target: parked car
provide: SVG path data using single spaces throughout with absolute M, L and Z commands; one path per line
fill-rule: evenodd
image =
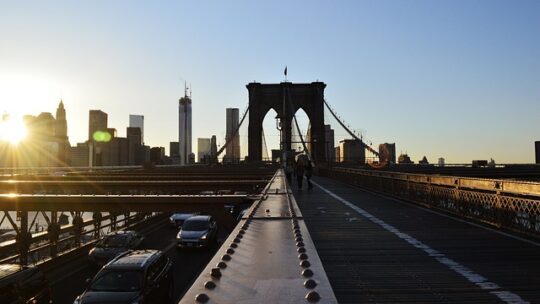
M 174 213 L 174 214 L 170 216 L 169 220 L 171 225 L 176 228 L 180 227 L 183 225 L 184 221 L 191 217 L 195 215 L 197 215 L 197 213 Z
M 185 221 L 182 227 L 178 233 L 176 238 L 178 247 L 206 247 L 214 241 L 215 241 L 217 232 L 217 225 L 215 221 L 211 216 L 207 215 L 200 215 L 191 217 Z
M 22 266 L 15 264 L 0 264 L 0 303 L 5 304 L 34 303 L 39 304 L 52 303 L 51 300 L 52 295 L 50 286 L 44 275 L 37 267 L 31 266 Z
M 100 267 L 104 265 L 118 255 L 129 250 L 136 249 L 140 249 L 142 243 L 144 239 L 142 235 L 134 231 L 115 231 L 103 236 L 96 244 L 94 248 L 89 251 L 88 257 L 91 262 Z
M 172 262 L 163 252 L 156 250 L 138 250 L 136 251 L 128 251 L 118 256 L 103 267 L 89 283 L 87 289 L 79 296 L 75 299 L 74 304 L 97 303 L 124 303 L 128 304 L 137 303 L 141 304 L 156 303 L 167 303 L 171 302 L 174 294 L 174 287 L 172 267 Z

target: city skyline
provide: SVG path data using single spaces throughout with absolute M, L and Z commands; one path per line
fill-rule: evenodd
M 229 3 L 225 4 L 165 3 L 161 6 L 127 2 L 80 4 L 59 1 L 54 4 L 2 4 L 1 33 L 7 42 L 0 50 L 0 111 L 18 115 L 53 111 L 59 100 L 63 99 L 67 112 L 68 136 L 73 146 L 87 137 L 87 114 L 89 109 L 101 109 L 110 115 L 109 125 L 119 128 L 119 136 L 125 136 L 123 126 L 128 126 L 128 113 L 139 113 L 145 116 L 145 137 L 148 145 L 167 147 L 178 138 L 177 101 L 182 96 L 184 81 L 192 84 L 195 102 L 193 114 L 193 138 L 206 137 L 216 133 L 219 143 L 225 143 L 225 108 L 245 108 L 248 98 L 245 86 L 248 82 L 277 83 L 284 80 L 283 69 L 287 64 L 289 82 L 323 81 L 327 84 L 326 99 L 352 128 L 361 131 L 374 146 L 386 142 L 396 142 L 396 155 L 406 151 L 416 163 L 425 155 L 432 164 L 441 156 L 449 163 L 468 163 L 473 159 L 494 159 L 498 163 L 534 163 L 534 142 L 540 139 L 540 93 L 538 87 L 540 80 L 540 4 L 534 1 L 507 2 L 503 1 L 462 1 L 442 2 L 412 1 L 405 4 L 383 1 L 342 2 L 337 4 L 321 2 L 287 4 L 288 9 L 283 11 L 280 4 Z M 326 116 L 335 131 L 336 143 L 345 138 L 345 132 Z

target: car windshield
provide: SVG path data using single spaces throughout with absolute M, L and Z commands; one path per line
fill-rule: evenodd
M 97 245 L 98 247 L 111 248 L 121 248 L 126 247 L 130 239 L 131 238 L 127 235 L 112 235 L 108 236 L 105 236 Z
M 93 291 L 114 291 L 121 292 L 136 291 L 141 289 L 142 281 L 143 276 L 141 272 L 135 271 L 111 271 L 103 274 L 93 281 L 89 289 Z
M 196 220 L 191 221 L 189 220 L 185 222 L 183 227 L 182 230 L 187 231 L 203 231 L 208 229 L 208 221 L 204 220 Z

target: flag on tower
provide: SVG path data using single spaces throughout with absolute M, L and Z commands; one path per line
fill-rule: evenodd
M 287 65 L 284 70 L 284 75 L 287 76 Z

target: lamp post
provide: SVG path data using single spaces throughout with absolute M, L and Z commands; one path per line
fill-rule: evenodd
M 281 132 L 279 132 L 280 136 L 280 151 L 281 157 L 280 161 L 283 165 L 286 162 L 284 152 L 282 138 L 282 134 L 283 130 L 282 125 L 281 118 L 278 113 L 275 118 L 276 122 L 276 129 Z

